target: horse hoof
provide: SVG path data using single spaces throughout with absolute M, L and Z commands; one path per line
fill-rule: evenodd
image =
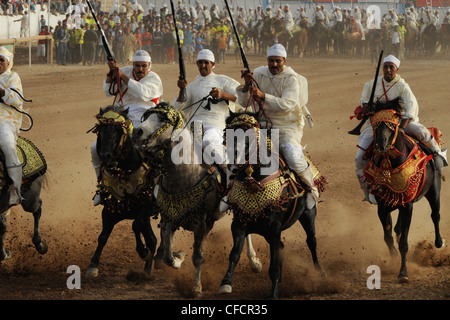
M 200 298 L 202 295 L 202 287 L 201 285 L 198 285 L 194 286 L 194 287 L 192 291 L 195 298 Z
M 230 285 L 224 285 L 220 286 L 219 290 L 219 294 L 228 294 L 232 293 L 232 286 Z
M 172 267 L 176 269 L 179 269 L 181 266 L 186 256 L 186 253 L 181 251 L 177 252 L 173 252 L 173 260 Z
M 262 265 L 259 259 L 257 258 L 252 258 L 251 260 L 250 258 L 250 263 L 251 271 L 254 273 L 259 273 L 262 269 Z
M 408 283 L 409 279 L 408 276 L 399 276 L 398 278 L 398 282 L 401 283 Z
M 12 252 L 8 249 L 4 249 L 3 252 L 3 258 L 0 259 L 0 261 L 8 260 L 11 259 L 12 255 Z
M 440 240 L 442 241 L 442 242 L 441 246 L 436 245 L 437 250 L 438 249 L 442 249 L 445 248 L 446 244 L 446 243 L 445 239 Z
M 35 246 L 37 251 L 38 251 L 38 253 L 42 254 L 42 255 L 47 253 L 48 251 L 48 247 L 45 241 L 41 241 L 38 245 Z
M 94 278 L 98 276 L 98 268 L 88 268 L 87 273 L 86 271 L 86 276 L 92 278 Z

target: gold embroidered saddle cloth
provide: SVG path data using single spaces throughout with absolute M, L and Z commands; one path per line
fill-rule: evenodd
M 25 184 L 31 183 L 33 181 L 38 177 L 46 173 L 47 168 L 47 164 L 45 159 L 41 151 L 29 140 L 23 137 L 19 136 L 17 141 L 16 148 L 19 160 L 21 164 L 22 168 L 22 183 Z M 5 168 L 3 155 L 0 150 L 0 182 L 6 183 L 7 179 L 8 181 L 7 174 Z
M 304 194 L 305 190 L 297 176 L 289 169 L 282 158 L 280 156 L 280 170 L 260 181 L 256 181 L 251 175 L 253 173 L 252 169 L 247 168 L 246 172 L 248 176 L 243 181 L 235 180 L 233 181 L 231 189 L 229 193 L 227 202 L 233 210 L 235 218 L 239 219 L 241 223 L 245 225 L 249 222 L 254 222 L 268 213 L 266 209 L 271 209 L 282 205 L 292 199 L 294 199 Z M 315 183 L 319 190 L 323 191 L 326 181 L 317 168 L 306 155 L 305 158 L 309 164 L 312 172 Z
M 393 207 L 411 202 L 422 190 L 425 179 L 426 164 L 432 159 L 433 155 L 428 155 L 421 149 L 416 141 L 409 137 L 405 136 L 405 143 L 411 143 L 413 147 L 406 161 L 396 168 L 391 168 L 388 158 L 383 159 L 378 167 L 374 162 L 373 156 L 368 162 L 364 170 L 364 175 L 362 180 L 368 184 L 371 193 L 383 199 L 388 205 Z

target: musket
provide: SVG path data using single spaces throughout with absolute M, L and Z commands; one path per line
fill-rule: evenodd
M 381 61 L 383 54 L 383 50 L 381 50 L 376 71 L 373 85 L 370 97 L 368 103 L 368 107 L 369 111 L 373 111 L 373 105 L 375 93 L 379 71 L 380 65 L 381 65 Z M 356 135 L 360 135 L 360 132 L 362 127 L 369 117 L 365 114 L 359 124 L 352 130 L 348 132 L 349 134 Z
M 115 59 L 114 55 L 108 42 L 101 25 L 98 20 L 91 4 L 89 0 L 86 0 L 86 1 L 91 12 L 95 22 L 100 32 L 104 49 L 106 53 L 107 59 L 109 61 L 114 61 Z
M 170 1 L 172 11 L 173 21 L 175 29 L 177 44 L 179 56 L 179 71 L 180 69 L 179 78 L 181 80 L 186 80 L 186 73 L 183 56 L 182 53 L 182 49 L 180 41 L 178 27 L 177 28 L 176 13 L 174 7 L 173 1 L 171 0 Z M 185 91 L 184 89 L 179 98 L 180 99 L 181 97 L 181 101 L 183 101 L 185 96 Z
M 229 1 L 225 0 L 226 7 L 231 20 L 232 25 L 236 39 L 237 42 L 240 50 L 241 56 L 244 66 L 244 68 L 248 70 L 248 72 L 251 72 L 250 69 L 243 47 L 241 43 L 240 38 L 234 23 L 234 20 L 229 7 L 228 2 Z

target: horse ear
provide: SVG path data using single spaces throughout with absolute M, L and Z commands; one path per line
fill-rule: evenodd
M 231 122 L 235 117 L 236 113 L 234 113 L 231 109 L 227 109 L 229 110 L 229 115 L 226 119 L 226 124 L 230 124 Z
M 121 112 L 122 115 L 127 117 L 129 112 L 129 108 L 127 108 Z

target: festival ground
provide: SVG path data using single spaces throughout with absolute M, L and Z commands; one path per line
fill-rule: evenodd
M 189 299 L 194 279 L 194 269 L 191 261 L 193 237 L 191 233 L 181 230 L 175 234 L 175 249 L 186 251 L 187 257 L 180 271 L 166 267 L 153 271 L 150 279 L 144 279 L 134 272 L 143 270 L 143 264 L 135 251 L 135 241 L 130 221 L 121 222 L 116 226 L 102 255 L 98 278 L 90 279 L 84 275 L 96 246 L 101 227 L 101 207 L 93 207 L 92 202 L 96 181 L 90 158 L 90 148 L 96 136 L 86 132 L 93 127 L 98 110 L 112 102 L 102 91 L 102 80 L 107 72 L 107 66 L 66 66 L 33 64 L 30 70 L 26 59 L 14 67 L 22 79 L 25 97 L 34 101 L 26 105 L 34 119 L 34 128 L 23 135 L 31 140 L 43 151 L 48 163 L 48 183 L 42 194 L 43 205 L 41 232 L 50 249 L 43 257 L 36 252 L 31 242 L 33 218 L 20 208 L 13 208 L 8 220 L 8 228 L 5 242 L 13 254 L 13 258 L 0 264 L 0 299 L 86 300 L 97 299 Z M 450 299 L 450 248 L 434 249 L 434 231 L 428 203 L 424 199 L 415 205 L 409 239 L 408 267 L 409 284 L 399 284 L 396 279 L 400 266 L 400 257 L 390 258 L 375 206 L 361 202 L 362 196 L 354 171 L 356 137 L 347 134 L 358 122 L 348 120 L 358 103 L 364 83 L 373 78 L 375 66 L 365 59 L 323 59 L 308 57 L 304 59 L 288 58 L 288 64 L 309 80 L 309 108 L 314 118 L 314 129 L 305 128 L 303 142 L 309 155 L 329 181 L 323 197 L 326 201 L 319 205 L 316 223 L 319 259 L 327 277 L 315 273 L 302 226 L 298 223 L 282 234 L 285 246 L 280 298 L 290 300 L 316 299 L 433 300 Z M 203 299 L 265 299 L 270 291 L 271 283 L 268 275 L 269 249 L 263 238 L 254 235 L 254 244 L 264 269 L 258 274 L 251 273 L 244 252 L 236 272 L 233 293 L 227 296 L 218 295 L 217 291 L 228 264 L 228 255 L 232 246 L 230 227 L 231 217 L 227 216 L 218 222 L 206 240 L 204 250 L 206 261 L 202 269 Z M 438 127 L 444 134 L 443 141 L 450 143 L 450 93 L 449 88 L 450 60 L 403 60 L 399 72 L 411 86 L 421 107 L 420 120 L 424 125 Z M 172 101 L 177 92 L 178 65 L 154 64 L 152 69 L 162 77 L 165 101 Z M 446 168 L 447 182 L 443 183 L 441 196 L 441 235 L 450 242 L 450 169 Z M 214 71 L 239 79 L 242 62 L 228 55 L 226 63 L 217 65 Z M 369 290 L 366 285 L 369 265 L 378 265 L 381 269 L 381 290 Z M 69 275 L 65 272 L 71 264 L 81 267 L 81 289 L 67 289 L 66 282 Z M 252 68 L 265 64 L 265 58 L 250 55 L 248 59 Z M 187 65 L 187 77 L 191 82 L 198 73 L 194 65 Z M 153 229 L 159 238 L 158 220 L 152 220 Z

